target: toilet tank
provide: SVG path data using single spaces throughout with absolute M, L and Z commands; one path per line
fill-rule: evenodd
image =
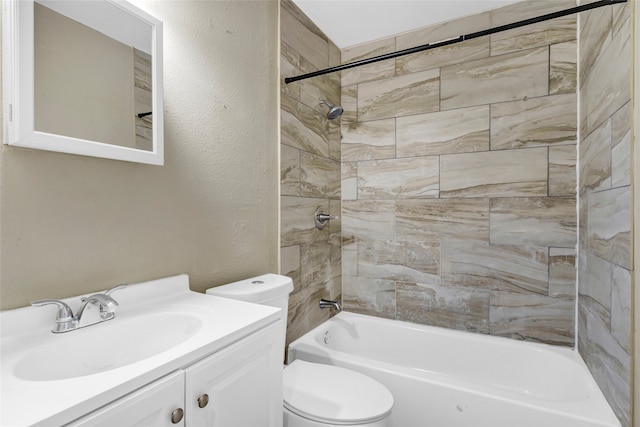
M 286 325 L 289 293 L 293 290 L 293 284 L 292 279 L 286 276 L 271 274 L 263 275 L 227 284 L 208 289 L 206 293 L 210 295 L 277 307 L 282 309 L 282 317 Z

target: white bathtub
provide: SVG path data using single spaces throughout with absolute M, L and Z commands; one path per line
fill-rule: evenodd
M 289 345 L 288 361 L 299 359 L 345 367 L 361 372 L 383 383 L 393 393 L 395 401 L 391 421 L 393 427 L 522 427 L 621 426 L 577 352 L 569 349 L 445 329 L 342 312 Z

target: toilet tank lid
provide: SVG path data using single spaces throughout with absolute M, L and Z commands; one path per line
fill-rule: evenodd
M 394 402 L 393 395 L 386 387 L 374 379 L 357 372 L 336 366 L 313 363 L 297 359 L 284 369 L 283 380 L 283 399 L 284 407 L 302 417 L 310 420 L 333 425 L 354 425 L 377 421 L 385 418 L 391 413 Z
M 286 297 L 293 289 L 293 284 L 292 279 L 286 276 L 270 274 L 263 275 L 207 289 L 206 293 L 210 295 L 256 303 L 266 302 L 277 298 Z

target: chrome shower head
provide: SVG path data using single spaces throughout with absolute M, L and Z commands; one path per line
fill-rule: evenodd
M 342 107 L 338 105 L 334 105 L 329 102 L 325 100 L 321 100 L 320 104 L 322 105 L 323 104 L 328 106 L 329 108 L 329 112 L 327 113 L 327 117 L 329 120 L 333 120 L 341 116 L 343 112 L 344 111 Z

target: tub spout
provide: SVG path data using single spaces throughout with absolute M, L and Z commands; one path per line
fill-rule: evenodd
M 340 303 L 337 301 L 333 301 L 329 300 L 321 299 L 319 304 L 320 308 L 330 308 L 332 307 L 338 311 L 342 310 Z

